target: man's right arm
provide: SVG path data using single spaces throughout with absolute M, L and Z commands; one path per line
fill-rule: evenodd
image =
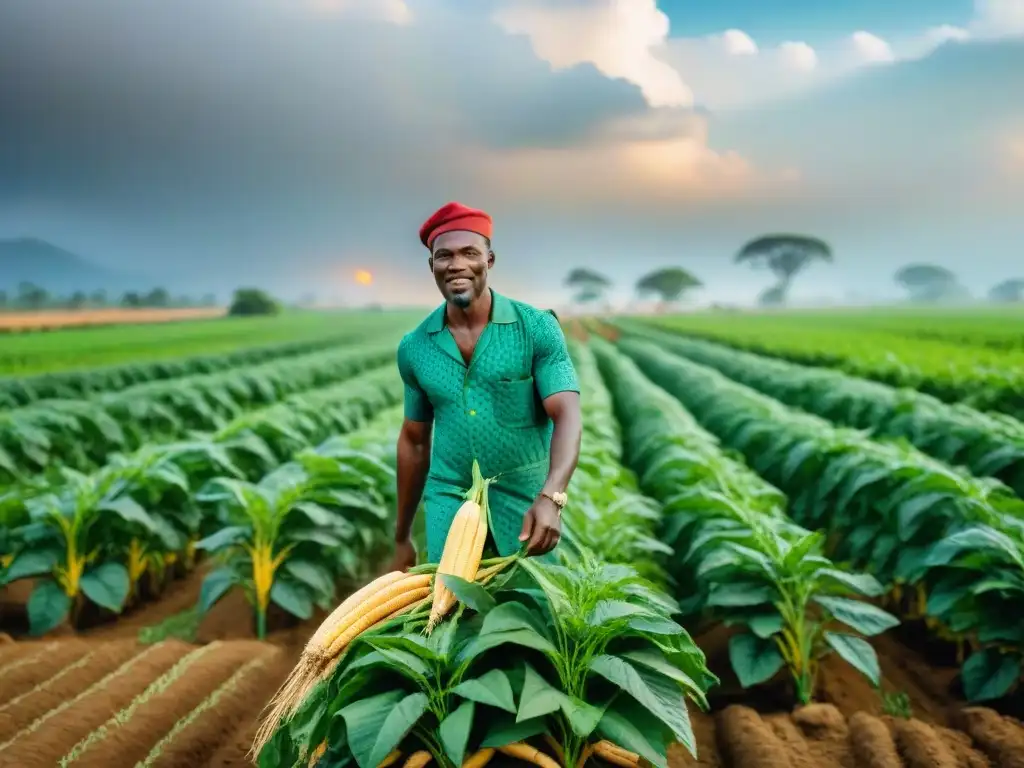
M 417 379 L 408 354 L 408 341 L 404 338 L 398 349 L 397 360 L 400 374 L 404 385 L 404 409 L 405 417 L 397 442 L 397 516 L 395 538 L 396 548 L 410 545 L 412 524 L 423 494 L 430 464 L 431 443 L 433 422 L 433 407 Z

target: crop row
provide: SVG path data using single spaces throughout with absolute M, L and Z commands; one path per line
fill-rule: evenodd
M 845 426 L 868 430 L 875 438 L 905 438 L 921 450 L 950 464 L 967 466 L 975 475 L 997 477 L 1024 498 L 1024 423 L 1006 415 L 982 412 L 962 404 L 948 404 L 915 390 L 895 389 L 883 383 L 850 376 L 838 370 L 810 367 L 743 351 L 721 344 L 664 333 L 643 330 L 638 334 L 664 348 L 703 365 L 710 366 L 732 379 L 787 404 Z
M 394 365 L 368 372 L 329 387 L 294 396 L 261 411 L 245 414 L 213 433 L 196 433 L 183 441 L 144 446 L 132 454 L 118 455 L 90 475 L 64 469 L 59 482 L 34 488 L 32 493 L 6 497 L 4 528 L 0 529 L 0 549 L 6 569 L 0 572 L 0 584 L 29 577 L 37 579 L 27 609 L 33 634 L 45 633 L 90 604 L 117 613 L 140 597 L 146 574 L 157 592 L 173 567 L 190 569 L 196 550 L 244 552 L 249 569 L 266 580 L 266 536 L 243 532 L 263 522 L 277 531 L 276 508 L 304 486 L 334 477 L 338 461 L 303 449 L 361 426 L 376 412 L 396 403 L 401 397 L 401 383 Z M 363 541 L 370 531 L 351 526 L 330 529 L 329 505 L 353 512 L 379 504 L 381 500 L 354 493 L 337 495 L 334 501 L 299 499 L 306 521 L 307 550 Z M 360 572 L 362 550 L 355 546 L 344 549 L 340 570 L 353 577 Z M 265 602 L 273 585 L 273 570 L 254 599 Z M 233 584 L 221 570 L 219 577 L 220 595 Z M 329 442 L 320 447 L 325 451 L 335 450 Z
M 196 356 L 30 376 L 0 378 L 0 408 L 10 408 L 26 405 L 39 400 L 64 399 L 81 399 L 98 393 L 120 390 L 145 382 L 174 379 L 229 370 L 284 358 L 296 357 L 350 344 L 355 340 L 367 340 L 367 320 L 363 319 L 342 324 L 342 330 L 325 337 L 303 341 L 244 347 L 234 351 L 221 354 Z M 386 336 L 388 332 L 401 330 L 395 323 L 374 321 L 370 336 Z M 75 336 L 76 341 L 83 342 L 88 340 Z
M 112 452 L 138 449 L 147 444 L 181 438 L 193 431 L 215 431 L 247 410 L 277 402 L 290 395 L 346 379 L 366 369 L 385 365 L 394 360 L 394 343 L 389 339 L 267 362 L 257 365 L 166 381 L 151 381 L 116 391 L 101 393 L 89 399 L 44 401 L 0 413 L 0 482 L 25 481 L 55 464 L 85 471 L 102 465 Z
M 1018 618 L 1024 611 L 1024 503 L 1007 487 L 995 479 L 977 479 L 901 443 L 876 442 L 860 431 L 837 427 L 818 417 L 791 409 L 709 368 L 671 354 L 649 342 L 626 338 L 618 345 L 651 380 L 671 393 L 726 447 L 741 452 L 754 470 L 789 496 L 789 512 L 798 523 L 827 532 L 827 550 L 833 557 L 870 571 L 885 585 L 907 618 L 923 619 L 962 648 L 965 640 L 974 650 L 961 671 L 968 699 L 999 698 L 1021 677 L 1024 630 Z
M 854 375 L 877 380 L 895 386 L 920 390 L 947 402 L 963 402 L 978 409 L 998 411 L 1024 419 L 1024 351 L 973 348 L 940 341 L 906 338 L 891 334 L 851 329 L 821 328 L 813 325 L 794 327 L 791 320 L 785 325 L 773 324 L 770 318 L 757 318 L 756 322 L 744 318 L 718 317 L 710 319 L 680 317 L 659 319 L 650 323 L 682 334 L 721 342 L 743 349 L 804 364 L 834 367 Z
M 377 766 L 390 754 L 428 755 L 442 768 L 464 765 L 472 753 L 475 765 L 483 765 L 495 749 L 539 765 L 583 765 L 592 754 L 604 755 L 610 742 L 665 768 L 668 745 L 678 741 L 694 752 L 695 742 L 686 708 L 686 698 L 706 706 L 705 690 L 716 681 L 690 637 L 671 617 L 677 609 L 658 581 L 646 580 L 633 566 L 658 525 L 654 507 L 640 496 L 633 477 L 614 460 L 620 450 L 610 404 L 588 350 L 574 346 L 587 411 L 580 463 L 571 485 L 572 507 L 566 509 L 560 562 L 511 557 L 511 571 L 485 584 L 445 579 L 462 603 L 451 617 L 425 635 L 426 616 L 416 612 L 364 631 L 332 660 L 318 682 L 274 734 L 260 754 L 261 765 L 289 765 L 300 759 L 310 764 L 333 765 L 353 759 L 362 768 Z M 418 573 L 430 573 L 435 566 L 420 566 Z
M 610 385 L 625 434 L 630 464 L 640 473 L 642 490 L 663 504 L 662 540 L 676 551 L 670 565 L 673 578 L 685 595 L 680 607 L 685 618 L 718 621 L 744 629 L 730 638 L 730 662 L 743 687 L 764 683 L 785 667 L 791 676 L 798 701 L 804 705 L 813 699 L 820 660 L 833 651 L 879 686 L 881 672 L 871 643 L 852 633 L 871 637 L 897 625 L 898 619 L 857 597 L 878 597 L 884 590 L 874 577 L 837 566 L 823 554 L 824 536 L 797 526 L 785 514 L 785 496 L 744 465 L 723 453 L 717 440 L 701 428 L 677 400 L 653 383 L 630 361 L 604 342 L 593 340 L 601 368 Z

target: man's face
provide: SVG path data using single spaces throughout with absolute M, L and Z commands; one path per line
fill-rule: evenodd
M 494 262 L 494 256 L 489 247 L 486 238 L 476 233 L 465 231 L 451 231 L 439 235 L 433 243 L 432 255 L 429 261 L 436 283 L 443 297 L 457 306 L 466 308 L 487 289 L 487 274 Z

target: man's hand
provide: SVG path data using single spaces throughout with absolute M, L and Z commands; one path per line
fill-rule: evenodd
M 417 553 L 414 545 L 411 540 L 405 540 L 396 542 L 394 555 L 387 572 L 399 571 L 405 572 L 416 565 L 417 557 Z
M 527 542 L 527 555 L 532 557 L 546 554 L 555 548 L 559 541 L 561 528 L 560 511 L 556 504 L 550 499 L 545 496 L 540 496 L 533 503 L 525 516 L 522 530 L 519 538 L 519 542 Z

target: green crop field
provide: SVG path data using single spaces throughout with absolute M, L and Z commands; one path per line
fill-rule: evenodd
M 1013 768 L 1024 753 L 1024 348 L 1019 311 L 885 309 L 594 318 L 566 321 L 567 346 L 579 376 L 584 423 L 579 465 L 572 482 L 555 563 L 499 554 L 486 536 L 486 482 L 468 490 L 452 560 L 382 577 L 393 534 L 403 387 L 395 362 L 396 342 L 420 317 L 415 313 L 314 314 L 0 337 L 0 350 L 18 350 L 0 392 L 0 766 L 243 766 L 285 766 L 617 766 Z

